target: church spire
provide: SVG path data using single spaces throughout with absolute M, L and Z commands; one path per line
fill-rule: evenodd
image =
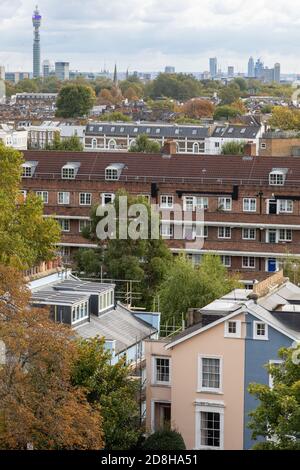
M 118 84 L 117 68 L 117 65 L 115 64 L 114 72 L 113 81 L 114 85 L 117 86 Z

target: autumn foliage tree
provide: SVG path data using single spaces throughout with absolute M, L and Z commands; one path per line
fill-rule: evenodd
M 13 149 L 5 147 L 0 142 L 0 263 L 8 265 L 12 265 L 21 269 L 25 269 L 31 267 L 39 262 L 51 259 L 55 254 L 55 244 L 60 240 L 60 230 L 57 222 L 50 218 L 43 218 L 43 201 L 33 193 L 28 193 L 26 200 L 20 193 L 21 177 L 23 158 L 21 153 Z
M 194 119 L 199 119 L 207 117 L 212 117 L 214 113 L 215 109 L 215 107 L 210 101 L 202 99 L 192 99 L 188 101 L 183 105 L 183 110 L 186 116 L 191 118 Z
M 67 327 L 50 321 L 48 310 L 28 307 L 30 295 L 20 274 L 14 269 L 0 265 L 0 338 L 6 349 L 5 359 L 0 366 L 0 449 L 26 449 L 29 444 L 36 450 L 83 449 L 99 449 L 103 448 L 102 427 L 102 419 L 99 409 L 90 406 L 86 398 L 86 390 L 82 387 L 72 385 L 71 374 L 77 351 L 73 332 Z

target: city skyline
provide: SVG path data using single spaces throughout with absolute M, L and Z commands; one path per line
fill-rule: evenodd
M 263 57 L 264 63 L 272 65 L 280 61 L 283 73 L 296 73 L 300 72 L 297 60 L 297 44 L 300 38 L 300 33 L 296 27 L 300 11 L 300 7 L 293 5 L 291 1 L 265 1 L 256 12 L 256 18 L 249 21 L 249 15 L 256 5 L 256 0 L 249 7 L 239 0 L 211 1 L 200 7 L 189 0 L 183 5 L 176 0 L 170 0 L 161 5 L 155 0 L 141 2 L 130 0 L 131 9 L 118 0 L 114 0 L 108 5 L 102 0 L 86 0 L 83 12 L 79 0 L 70 0 L 65 6 L 56 0 L 41 0 L 38 5 L 43 14 L 42 49 L 41 60 L 60 61 L 69 61 L 73 70 L 77 69 L 96 72 L 106 67 L 112 70 L 116 61 L 119 70 L 160 71 L 168 64 L 173 65 L 177 71 L 195 72 L 208 70 L 208 57 L 217 57 L 219 66 L 225 71 L 229 66 L 233 66 L 236 73 L 246 73 L 249 56 Z M 0 63 L 11 71 L 32 71 L 32 34 L 31 15 L 35 4 L 28 0 L 5 0 L 1 8 L 0 31 Z M 272 40 L 268 40 L 269 28 L 265 28 L 266 17 L 273 25 Z M 201 9 L 201 22 L 195 23 L 195 16 L 199 15 Z M 293 40 L 287 41 L 287 32 Z M 231 35 L 227 34 L 230 25 Z M 128 19 L 124 23 L 124 15 Z M 151 33 L 155 28 L 156 34 Z

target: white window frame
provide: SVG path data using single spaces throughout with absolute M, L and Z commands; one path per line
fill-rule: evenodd
M 78 222 L 78 227 L 79 233 L 82 233 L 82 229 L 88 227 L 86 226 L 91 226 L 91 220 L 81 219 Z M 80 226 L 83 225 L 83 227 Z
M 268 324 L 262 321 L 254 321 L 253 324 L 253 339 L 255 340 L 266 341 L 269 339 L 268 336 Z M 265 335 L 258 335 L 257 332 L 257 327 L 260 325 L 264 325 L 265 327 Z
M 40 197 L 44 204 L 48 204 L 48 191 L 44 191 L 39 190 L 35 191 L 35 192 L 38 197 Z M 45 196 L 47 197 L 44 197 Z
M 101 193 L 101 204 L 103 207 L 107 204 L 113 204 L 113 203 L 115 199 L 115 194 L 113 193 Z M 111 196 L 111 200 L 110 202 L 105 204 L 105 200 L 106 196 Z
M 161 195 L 160 198 L 160 207 L 163 209 L 172 209 L 174 206 L 174 196 L 172 195 Z M 164 200 L 165 198 L 165 202 Z
M 220 226 L 222 227 L 218 227 L 218 239 L 231 239 L 231 227 L 225 226 Z M 226 231 L 229 230 L 230 235 L 228 236 L 226 236 Z M 223 231 L 224 232 L 222 236 L 221 231 Z
M 219 197 L 218 200 L 218 209 L 226 212 L 232 211 L 232 198 L 230 197 Z
M 256 269 L 256 258 L 252 256 L 243 256 L 242 259 L 242 268 L 247 269 Z M 254 260 L 254 266 L 250 266 L 250 262 L 248 261 L 253 258 Z M 244 264 L 244 260 L 246 259 L 248 260 L 247 265 Z
M 198 370 L 197 389 L 197 393 L 206 393 L 219 394 L 217 395 L 223 394 L 223 357 L 221 356 L 205 354 L 198 354 Z M 202 362 L 203 364 L 203 359 L 215 359 L 219 360 L 219 388 L 205 387 L 202 385 L 203 379 L 203 367 Z
M 283 213 L 292 214 L 294 211 L 294 205 L 293 200 L 288 199 L 284 200 L 285 199 L 279 199 L 278 202 L 278 208 L 277 212 L 279 213 Z M 291 210 L 288 210 L 288 205 L 290 204 L 291 206 Z
M 283 364 L 284 362 L 283 360 L 277 359 L 275 360 L 269 360 L 269 365 L 277 365 L 279 366 Z M 269 372 L 269 388 L 272 389 L 273 389 L 274 385 L 273 378 L 271 374 Z
M 197 400 L 195 404 L 195 450 L 224 450 L 224 410 L 225 406 L 223 402 L 219 402 L 211 400 L 199 401 Z M 201 421 L 202 413 L 216 413 L 220 415 L 220 443 L 219 447 L 203 445 L 201 443 Z
M 245 240 L 256 240 L 256 229 L 254 228 L 242 228 L 242 239 Z M 254 233 L 254 237 L 250 237 L 251 231 L 255 232 Z M 248 231 L 248 236 L 245 235 L 245 233 L 247 233 Z
M 280 242 L 291 243 L 293 240 L 293 231 L 290 229 L 282 228 L 284 229 L 278 229 L 278 241 Z M 291 237 L 289 238 L 287 237 L 287 233 L 290 233 Z M 284 237 L 281 236 L 281 232 L 284 232 Z
M 67 165 L 62 168 L 62 171 L 61 175 L 62 179 L 75 179 L 76 175 L 76 168 L 72 166 L 68 165 Z
M 285 173 L 281 171 L 271 171 L 269 175 L 269 185 L 272 186 L 284 186 L 286 177 Z
M 229 255 L 221 255 L 221 259 L 222 263 L 225 267 L 230 268 L 232 264 L 232 257 Z M 226 263 L 226 259 L 230 260 L 229 261 L 229 263 Z
M 105 180 L 108 181 L 115 181 L 119 180 L 119 172 L 117 168 L 114 168 L 110 167 L 105 169 Z
M 57 194 L 57 200 L 59 205 L 66 205 L 70 204 L 70 192 L 64 191 L 59 191 Z M 62 195 L 62 198 L 63 202 L 60 202 L 60 195 Z M 65 202 L 65 198 L 66 200 L 68 202 Z
M 224 337 L 227 338 L 234 338 L 241 339 L 241 320 L 226 320 L 224 324 Z M 229 324 L 231 323 L 235 323 L 236 327 L 236 331 L 235 333 L 231 333 L 229 330 Z
M 156 357 L 156 355 L 152 357 L 152 383 L 153 385 L 157 385 L 170 386 L 171 384 L 171 357 L 167 356 L 157 355 Z M 157 359 L 168 360 L 169 364 L 169 380 L 167 381 L 163 381 L 157 380 Z
M 92 194 L 90 193 L 81 192 L 80 194 L 79 192 L 79 205 L 84 206 L 90 206 L 92 202 Z M 83 200 L 82 198 L 83 196 Z
M 170 239 L 174 237 L 174 224 L 170 222 L 171 223 L 161 223 L 160 228 L 160 233 L 163 239 Z
M 256 212 L 257 210 L 257 202 L 256 198 L 243 198 L 243 212 Z M 254 208 L 251 208 L 251 207 L 254 202 Z
M 70 220 L 71 219 L 65 218 L 61 219 L 58 219 L 60 227 L 62 232 L 66 232 L 66 233 L 70 232 L 71 227 Z M 68 227 L 69 227 L 68 229 L 64 229 L 61 224 L 67 221 L 68 221 Z

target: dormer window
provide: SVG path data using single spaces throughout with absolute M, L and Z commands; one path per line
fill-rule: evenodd
M 118 164 L 113 164 L 105 168 L 105 180 L 110 181 L 118 181 L 121 175 L 123 167 L 124 169 L 124 164 Z
M 159 134 L 161 130 L 158 128 L 156 130 L 156 134 Z
M 134 128 L 134 133 L 137 133 L 138 132 L 138 128 Z
M 148 133 L 149 134 L 151 130 L 152 129 L 148 128 L 146 129 L 146 133 Z
M 111 127 L 111 132 L 115 132 L 115 127 Z
M 79 163 L 68 163 L 62 167 L 62 179 L 75 179 L 76 176 L 80 165 Z
M 281 169 L 274 169 L 269 175 L 269 185 L 279 186 L 283 186 L 285 182 L 287 170 Z
M 26 178 L 30 178 L 33 177 L 37 164 L 37 162 L 30 161 L 23 164 L 22 165 L 22 177 Z

